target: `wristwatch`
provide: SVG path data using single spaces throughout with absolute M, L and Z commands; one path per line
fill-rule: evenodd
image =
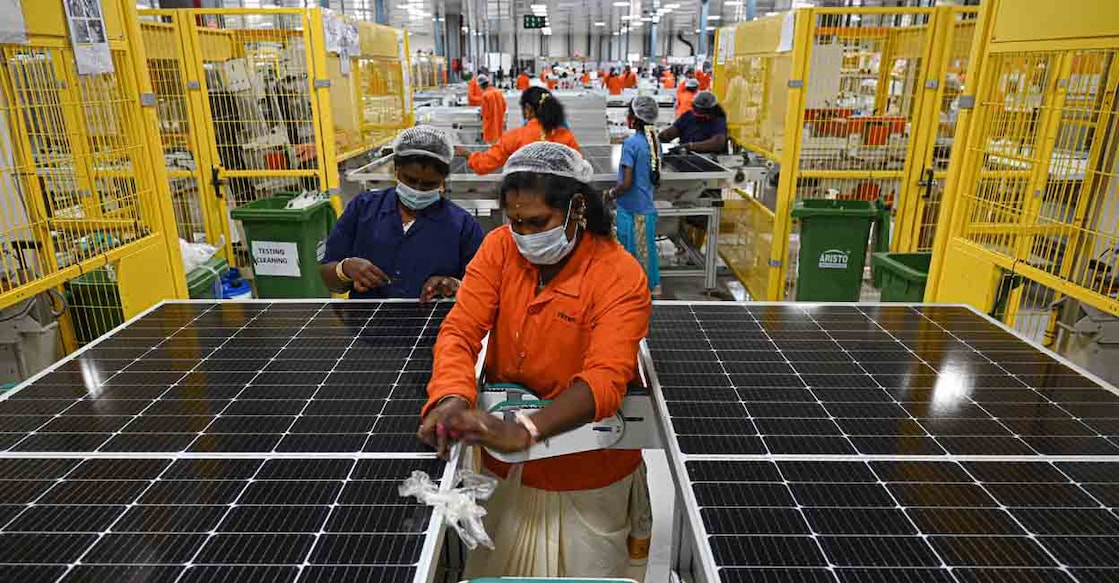
M 349 258 L 345 258 L 337 262 L 335 269 L 335 273 L 338 279 L 343 282 L 347 283 L 354 281 L 344 273 L 343 266 L 344 262 Z

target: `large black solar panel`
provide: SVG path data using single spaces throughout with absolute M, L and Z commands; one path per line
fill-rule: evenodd
M 433 526 L 431 509 L 399 498 L 396 490 L 402 476 L 421 469 L 439 480 L 445 464 L 435 459 L 282 458 L 105 458 L 2 458 L 0 466 L 0 581 L 293 581 L 302 574 L 302 581 L 359 580 L 401 583 L 413 581 Z
M 449 303 L 421 304 L 413 302 L 289 302 L 281 303 L 209 303 L 165 304 L 0 401 L 0 451 L 93 453 L 150 452 L 239 453 L 393 452 L 405 453 L 426 451 L 414 436 L 417 416 L 424 399 L 438 326 L 449 309 Z
M 973 312 L 957 307 L 857 306 L 665 305 L 655 308 L 648 345 L 672 428 L 683 453 L 701 455 L 820 454 L 843 455 L 1119 455 L 1119 396 Z
M 655 305 L 647 359 L 681 494 L 692 567 L 704 581 L 985 581 L 1119 581 L 1119 431 L 1119 395 L 969 309 L 949 306 L 686 304 L 670 302 Z

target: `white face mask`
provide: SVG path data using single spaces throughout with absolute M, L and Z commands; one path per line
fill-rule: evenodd
M 510 229 L 519 251 L 526 260 L 535 265 L 553 265 L 564 259 L 573 249 L 578 237 L 567 239 L 566 230 L 571 213 L 570 206 L 563 225 L 539 233 L 524 235 Z
M 439 200 L 442 192 L 438 189 L 427 191 L 419 191 L 398 180 L 396 190 L 398 198 L 405 207 L 414 210 L 421 210 L 430 206 Z

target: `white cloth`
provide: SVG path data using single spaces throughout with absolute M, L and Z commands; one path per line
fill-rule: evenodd
M 643 463 L 634 473 L 606 487 L 589 490 L 554 492 L 523 486 L 520 481 L 521 465 L 514 466 L 506 479 L 501 481 L 486 506 L 488 513 L 484 520 L 486 529 L 494 540 L 495 550 L 479 548 L 469 553 L 464 574 L 467 579 L 483 577 L 627 577 L 643 582 L 651 529 L 651 514 L 645 468 Z

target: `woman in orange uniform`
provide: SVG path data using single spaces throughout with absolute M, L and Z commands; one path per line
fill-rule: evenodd
M 499 141 L 486 151 L 470 153 L 461 146 L 456 146 L 456 155 L 468 156 L 468 164 L 475 174 L 482 175 L 488 174 L 502 167 L 515 152 L 530 143 L 544 141 L 560 143 L 578 150 L 580 146 L 572 133 L 564 126 L 566 122 L 563 107 L 555 97 L 545 89 L 540 87 L 531 87 L 522 93 L 520 101 L 523 116 L 526 122 L 523 126 L 511 130 L 502 135 Z
M 577 152 L 559 144 L 537 142 L 522 149 L 509 160 L 499 197 L 510 223 L 489 233 L 468 269 L 455 304 L 440 328 L 419 436 L 445 456 L 451 438 L 503 452 L 516 452 L 580 425 L 617 414 L 628 385 L 637 379 L 637 347 L 647 331 L 652 304 L 645 276 L 637 262 L 613 239 L 611 219 L 600 194 L 587 183 L 592 170 Z M 594 449 L 510 466 L 483 452 L 484 468 L 502 479 L 488 505 L 485 525 L 496 549 L 474 549 L 468 558 L 464 577 L 627 577 L 630 539 L 646 539 L 650 523 L 641 452 L 637 450 Z M 488 332 L 485 372 L 487 382 L 519 384 L 551 403 L 532 414 L 508 422 L 477 409 L 475 362 Z
M 710 90 L 712 78 L 712 76 L 709 71 L 710 63 L 704 63 L 703 67 L 696 71 L 695 76 L 699 84 L 699 91 L 706 91 Z
M 626 67 L 624 74 L 625 84 L 625 88 L 637 88 L 638 84 L 637 75 L 635 71 L 630 67 Z
M 505 117 L 507 108 L 505 96 L 501 91 L 491 85 L 487 77 L 480 74 L 478 78 L 479 84 L 483 90 L 481 108 L 483 127 L 483 140 L 489 144 L 494 144 L 499 140 L 504 132 Z
M 698 88 L 699 84 L 697 80 L 693 78 L 689 78 L 684 82 L 682 91 L 678 91 L 677 96 L 677 100 L 675 112 L 675 118 L 679 118 L 692 109 L 693 102 L 698 92 Z
M 676 79 L 674 74 L 670 68 L 666 68 L 664 72 L 661 77 L 662 87 L 668 89 L 674 89 L 676 86 Z
M 617 75 L 615 70 L 611 69 L 605 80 L 605 84 L 610 95 L 621 95 L 625 85 L 625 76 Z
M 522 70 L 518 76 L 516 82 L 516 89 L 520 91 L 524 91 L 530 87 L 530 78 L 525 70 Z
M 477 74 L 468 83 L 468 90 L 467 94 L 468 100 L 468 105 L 473 106 L 480 106 L 481 104 L 483 91 L 478 81 L 479 77 L 487 75 L 488 71 L 484 68 L 479 68 Z

